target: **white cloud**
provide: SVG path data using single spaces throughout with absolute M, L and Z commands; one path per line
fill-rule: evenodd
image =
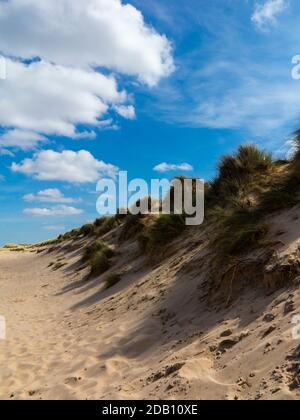
M 285 0 L 268 0 L 263 3 L 256 3 L 254 12 L 251 19 L 254 24 L 260 29 L 265 29 L 271 26 L 276 24 L 277 20 L 277 16 L 285 10 L 288 6 L 288 2 Z
M 45 225 L 47 226 L 43 226 L 43 230 L 44 229 L 48 231 L 64 231 L 66 229 L 64 225 Z
M 59 189 L 55 188 L 49 188 L 51 189 L 47 189 L 40 191 L 36 194 L 28 194 L 24 195 L 23 199 L 28 202 L 35 202 L 33 201 L 48 203 L 75 203 L 80 201 L 81 200 L 77 199 L 66 197 L 64 195 Z
M 145 24 L 143 16 L 136 8 L 129 4 L 124 4 L 119 0 L 62 0 L 58 1 L 48 0 L 11 0 L 0 3 L 0 51 L 11 56 L 26 58 L 38 56 L 47 61 L 67 66 L 84 67 L 96 66 L 108 68 L 127 75 L 137 76 L 141 81 L 154 86 L 161 78 L 170 74 L 174 68 L 170 43 L 165 36 L 160 35 L 151 27 Z
M 266 54 L 266 60 L 255 63 L 255 56 L 238 54 L 235 60 L 224 62 L 219 68 L 217 58 L 202 68 L 200 74 L 189 68 L 179 76 L 186 79 L 184 85 L 171 83 L 160 89 L 159 95 L 153 112 L 155 117 L 185 126 L 218 129 L 240 130 L 243 136 L 248 135 L 257 140 L 265 139 L 274 142 L 282 141 L 282 137 L 293 131 L 298 120 L 299 112 L 299 103 L 300 83 L 291 78 L 289 70 L 286 66 L 285 59 L 281 57 L 277 60 L 269 62 Z M 237 51 L 243 51 L 247 50 L 247 44 L 243 44 Z
M 45 137 L 35 132 L 18 129 L 14 129 L 8 131 L 0 136 L 0 147 L 3 151 L 8 148 L 19 149 L 24 151 L 33 150 L 37 148 L 39 144 L 44 143 L 48 141 Z M 0 118 L 1 121 L 1 115 Z M 1 104 L 0 107 L 1 109 Z
M 8 156 L 13 157 L 15 156 L 14 153 L 13 153 L 10 151 L 6 149 L 0 147 L 0 156 Z
M 222 129 L 237 129 L 241 128 L 250 132 L 256 135 L 264 136 L 282 128 L 296 116 L 299 110 L 299 89 L 289 80 L 285 83 L 278 82 L 275 86 L 267 80 L 259 80 L 255 81 L 249 80 L 247 85 L 246 81 L 236 88 L 229 91 L 225 91 L 220 95 L 213 96 L 198 104 L 189 118 L 191 123 L 195 122 L 198 126 Z
M 44 150 L 35 154 L 32 159 L 25 159 L 19 164 L 13 163 L 11 168 L 13 172 L 20 173 L 33 176 L 35 179 L 51 181 L 64 181 L 72 183 L 87 183 L 96 182 L 100 177 L 107 176 L 115 176 L 118 169 L 116 166 L 97 160 L 90 152 L 83 150 L 78 152 L 70 151 L 56 152 L 52 150 Z
M 154 171 L 162 173 L 173 171 L 192 171 L 195 169 L 190 164 L 186 163 L 178 164 L 179 165 L 175 164 L 161 163 L 160 164 L 155 166 L 153 169 Z
M 6 80 L 0 85 L 0 125 L 7 130 L 18 129 L 18 132 L 11 132 L 2 140 L 7 146 L 27 150 L 34 148 L 44 140 L 26 136 L 25 132 L 34 133 L 38 136 L 47 135 L 59 135 L 79 139 L 96 136 L 92 129 L 101 128 L 117 128 L 109 112 L 114 111 L 124 118 L 135 119 L 135 110 L 127 93 L 117 86 L 116 78 L 111 74 L 116 72 L 134 77 L 152 87 L 174 70 L 171 45 L 167 38 L 145 23 L 143 16 L 136 8 L 119 0 L 35 0 L 8 0 L 0 3 L 0 52 L 6 56 Z M 88 131 L 83 133 L 76 131 L 79 125 L 89 126 Z M 105 68 L 108 75 L 101 74 L 99 68 Z M 21 138 L 20 132 L 24 132 L 23 146 Z
M 115 107 L 116 112 L 121 116 L 126 119 L 130 119 L 132 120 L 136 118 L 135 108 L 131 105 L 127 106 L 123 105 L 119 105 Z
M 38 216 L 46 217 L 69 216 L 81 215 L 83 212 L 83 210 L 75 208 L 70 206 L 60 205 L 61 206 L 56 206 L 48 208 L 31 208 L 25 209 L 24 208 L 23 213 L 27 215 Z
M 7 127 L 14 127 L 19 129 L 11 131 L 6 142 L 21 146 L 22 136 L 26 147 L 33 144 L 33 132 L 41 133 L 35 135 L 35 141 L 42 140 L 41 134 L 55 134 L 78 138 L 89 135 L 94 133 L 76 133 L 76 127 L 79 123 L 96 127 L 101 126 L 101 118 L 105 115 L 112 105 L 119 105 L 127 100 L 127 94 L 123 91 L 119 91 L 115 79 L 90 70 L 85 70 L 65 67 L 44 62 L 36 62 L 28 65 L 12 60 L 7 60 L 7 79 L 0 87 L 0 125 Z

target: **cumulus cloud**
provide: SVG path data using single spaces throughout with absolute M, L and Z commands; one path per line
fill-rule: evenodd
M 7 70 L 8 76 L 5 82 L 1 84 L 0 91 L 1 98 L 0 105 L 0 125 L 7 127 L 14 127 L 18 129 L 7 133 L 6 144 L 15 144 L 21 147 L 22 140 L 27 148 L 42 140 L 40 134 L 54 134 L 80 138 L 88 133 L 76 134 L 76 127 L 79 123 L 96 127 L 101 125 L 100 119 L 106 114 L 112 104 L 119 105 L 127 100 L 127 94 L 123 91 L 119 91 L 115 79 L 90 70 L 85 70 L 65 67 L 44 62 L 35 62 L 30 65 L 7 59 Z M 34 132 L 41 133 L 34 136 Z
M 44 150 L 35 154 L 32 159 L 28 158 L 23 160 L 20 164 L 14 162 L 11 167 L 13 172 L 20 173 L 31 176 L 38 180 L 49 181 L 63 181 L 73 183 L 88 183 L 95 182 L 104 176 L 109 176 L 114 177 L 118 169 L 116 166 L 97 160 L 90 152 L 83 150 L 78 152 L 70 151 L 56 152 L 52 150 Z
M 37 0 L 8 0 L 0 2 L 0 52 L 6 56 L 6 81 L 0 85 L 0 125 L 7 130 L 16 128 L 20 132 L 12 132 L 2 140 L 7 146 L 28 150 L 36 147 L 43 140 L 32 135 L 30 140 L 26 134 L 35 132 L 36 136 L 48 135 L 58 135 L 80 139 L 88 137 L 95 137 L 94 128 L 117 128 L 109 112 L 115 112 L 124 118 L 135 119 L 135 110 L 128 94 L 117 86 L 116 78 L 112 74 L 119 73 L 136 78 L 142 83 L 153 86 L 174 70 L 171 45 L 167 38 L 145 23 L 143 16 L 133 5 L 123 4 L 121 0 Z M 78 132 L 77 128 L 82 125 L 90 127 L 86 133 Z M 22 132 L 24 146 L 20 145 Z M 99 69 L 106 69 L 104 74 Z
M 32 150 L 36 149 L 39 145 L 48 141 L 46 137 L 34 132 L 25 130 L 18 129 L 14 129 L 6 132 L 0 136 L 0 148 L 2 151 L 10 148 L 17 149 L 25 151 Z M 0 110 L 1 108 L 1 101 L 0 103 Z M 1 121 L 1 115 L 0 118 Z
M 28 202 L 35 202 L 33 201 L 48 203 L 75 203 L 80 201 L 81 200 L 77 199 L 66 197 L 64 195 L 59 189 L 55 188 L 49 188 L 51 189 L 47 189 L 37 192 L 39 193 L 33 194 L 34 193 L 24 195 L 23 199 Z
M 23 213 L 27 215 L 38 216 L 50 217 L 61 216 L 70 216 L 81 215 L 83 212 L 83 210 L 74 207 L 62 205 L 58 206 L 56 206 L 48 208 L 28 208 L 23 210 Z
M 68 66 L 82 67 L 99 66 L 118 71 L 127 75 L 137 76 L 140 80 L 150 85 L 155 85 L 161 78 L 170 74 L 174 67 L 171 52 L 171 45 L 165 36 L 159 34 L 151 27 L 146 25 L 142 13 L 130 4 L 124 4 L 119 0 L 62 0 L 58 1 L 48 0 L 9 0 L 0 4 L 0 50 L 9 55 L 25 58 L 40 57 L 47 61 Z
M 285 10 L 288 6 L 288 2 L 285 0 L 268 0 L 263 3 L 256 3 L 254 12 L 251 19 L 254 24 L 260 29 L 264 29 L 275 24 L 277 20 L 277 16 Z
M 154 171 L 162 173 L 173 171 L 192 171 L 195 169 L 191 165 L 187 163 L 177 164 L 173 164 L 165 163 L 165 162 L 157 165 L 153 168 L 154 170 Z

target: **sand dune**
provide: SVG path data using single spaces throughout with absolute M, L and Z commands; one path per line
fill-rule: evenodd
M 268 295 L 260 288 L 246 288 L 229 308 L 207 306 L 207 272 L 200 267 L 203 256 L 201 241 L 189 237 L 181 240 L 177 252 L 156 267 L 151 267 L 140 257 L 136 257 L 134 244 L 121 246 L 114 269 L 122 270 L 122 281 L 111 289 L 103 291 L 102 277 L 86 280 L 86 270 L 78 270 L 82 244 L 68 245 L 49 253 L 47 249 L 40 254 L 29 250 L 22 252 L 0 251 L 0 314 L 7 318 L 7 341 L 0 341 L 0 399 L 149 399 L 299 399 L 300 391 L 296 385 L 299 378 L 293 357 L 300 343 L 292 339 L 292 318 L 300 304 L 299 288 L 282 289 Z M 59 260 L 62 267 L 56 271 L 49 264 Z M 286 310 L 289 301 L 291 310 Z

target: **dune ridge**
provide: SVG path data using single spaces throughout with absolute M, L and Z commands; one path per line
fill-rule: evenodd
M 0 399 L 225 399 L 229 400 L 280 399 L 300 399 L 300 340 L 295 332 L 300 330 L 294 322 L 300 311 L 300 265 L 299 261 L 300 239 L 299 171 L 300 147 L 291 161 L 274 161 L 271 156 L 251 145 L 241 146 L 235 156 L 226 156 L 221 159 L 218 178 L 206 186 L 206 220 L 203 226 L 185 227 L 184 216 L 175 215 L 129 216 L 118 215 L 100 219 L 60 236 L 54 240 L 31 246 L 11 245 L 0 251 L 0 315 L 5 316 L 7 325 L 7 339 L 0 341 Z
M 122 281 L 108 289 L 104 289 L 103 280 L 105 274 L 88 280 L 89 268 L 81 266 L 81 257 L 86 238 L 36 250 L 27 248 L 22 252 L 5 249 L 0 254 L 0 284 L 1 294 L 0 313 L 6 316 L 8 339 L 0 342 L 0 399 L 7 399 L 206 399 L 299 399 L 299 390 L 294 383 L 300 378 L 291 371 L 293 365 L 289 360 L 300 343 L 292 339 L 292 315 L 297 313 L 300 297 L 297 284 L 271 291 L 262 286 L 249 287 L 241 279 L 238 294 L 228 307 L 209 301 L 207 284 L 209 265 L 205 243 L 207 235 L 199 229 L 193 236 L 187 234 L 172 244 L 174 253 L 153 267 L 147 263 L 144 256 L 138 255 L 136 241 L 130 240 L 120 245 L 118 239 L 120 226 L 104 236 L 105 241 L 118 251 L 112 270 L 121 272 Z M 281 238 L 283 245 L 277 251 L 277 260 L 291 263 L 291 256 L 300 246 L 300 223 L 294 223 L 294 215 L 300 213 L 297 207 L 277 216 L 273 221 L 274 233 L 285 217 L 287 231 Z M 54 261 L 60 261 L 60 268 L 54 268 Z

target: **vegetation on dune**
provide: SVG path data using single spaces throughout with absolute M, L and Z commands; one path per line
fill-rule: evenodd
M 81 234 L 81 229 L 74 229 L 71 231 L 61 235 L 58 237 L 56 242 L 59 243 L 66 241 L 73 240 L 77 239 Z
M 226 260 L 229 257 L 233 257 L 244 254 L 244 253 L 249 251 L 254 247 L 256 247 L 263 243 L 267 236 L 269 231 L 268 226 L 264 223 L 260 222 L 254 210 L 249 209 L 247 210 L 239 210 L 231 212 L 230 215 L 225 216 L 219 224 L 217 230 L 216 234 L 211 241 L 211 245 L 219 256 L 223 256 Z
M 300 194 L 300 129 L 295 134 L 295 152 L 294 156 L 287 166 L 285 172 L 278 181 L 273 184 L 269 189 L 269 190 L 261 194 L 259 201 L 259 208 L 262 214 L 266 215 L 272 212 L 292 207 L 298 203 L 300 200 L 299 192 Z
M 96 220 L 95 225 L 96 229 L 95 230 L 95 234 L 98 236 L 102 236 L 108 233 L 114 229 L 119 226 L 120 222 L 119 223 L 119 218 L 116 216 L 112 217 L 104 217 Z
M 185 216 L 173 214 L 167 215 L 160 215 L 153 223 L 148 229 L 141 233 L 138 237 L 138 241 L 141 252 L 149 252 L 151 253 L 160 248 L 168 244 L 181 234 L 185 230 L 186 226 L 185 221 Z
M 232 289 L 234 281 L 242 276 L 245 267 L 251 258 L 251 252 L 263 259 L 269 257 L 271 246 L 278 242 L 270 240 L 270 215 L 275 212 L 290 208 L 300 202 L 300 129 L 295 136 L 295 154 L 291 160 L 273 160 L 270 154 L 260 150 L 253 144 L 240 146 L 235 154 L 222 157 L 218 166 L 218 173 L 215 179 L 205 185 L 205 218 L 204 227 L 199 227 L 199 232 L 207 228 L 209 235 L 206 243 L 210 250 L 210 263 L 211 289 L 227 286 Z M 140 253 L 153 261 L 164 257 L 167 251 L 175 249 L 169 245 L 184 234 L 187 241 L 190 228 L 186 226 L 186 215 L 176 215 L 174 208 L 174 188 L 170 193 L 171 214 L 167 215 L 156 214 L 151 216 L 126 214 L 119 214 L 113 217 L 103 217 L 61 236 L 55 241 L 45 243 L 45 245 L 54 244 L 78 239 L 87 244 L 83 251 L 82 262 L 90 267 L 90 275 L 95 276 L 106 274 L 103 278 L 105 290 L 111 288 L 121 280 L 120 274 L 108 271 L 112 266 L 114 250 L 104 242 L 104 235 L 116 229 L 120 245 L 129 240 L 135 240 L 138 244 Z M 49 265 L 55 270 L 63 263 Z M 159 202 L 157 208 L 162 208 L 163 202 Z M 116 235 L 110 235 L 111 240 Z
M 261 214 L 264 215 L 287 208 L 291 208 L 299 202 L 299 198 L 297 196 L 295 191 L 289 191 L 284 184 L 280 185 L 276 185 L 268 191 L 264 193 L 260 196 L 259 201 L 258 210 L 260 210 Z
M 206 224 L 214 224 L 214 233 L 210 239 L 211 246 L 224 261 L 237 257 L 256 247 L 265 246 L 269 231 L 265 217 L 272 212 L 291 207 L 299 202 L 300 168 L 300 130 L 295 134 L 296 149 L 294 158 L 290 161 L 274 161 L 271 155 L 252 144 L 241 145 L 235 154 L 222 157 L 218 166 L 218 174 L 215 180 L 205 185 Z M 60 240 L 72 239 L 82 236 L 100 237 L 120 226 L 119 237 L 120 243 L 132 239 L 137 239 L 141 253 L 153 253 L 167 245 L 179 236 L 186 230 L 185 215 L 177 215 L 173 213 L 168 215 L 159 215 L 151 218 L 140 215 L 117 215 L 113 217 L 104 217 L 64 235 Z M 111 249 L 101 241 L 95 241 L 84 249 L 83 261 L 93 261 L 93 271 L 100 271 L 109 266 L 109 260 L 112 255 Z M 171 210 L 173 204 L 171 190 Z
M 110 258 L 112 257 L 114 253 L 112 249 L 105 244 L 104 242 L 100 241 L 94 241 L 85 247 L 84 250 L 82 259 L 84 262 L 88 261 L 97 253 L 102 252 L 106 257 Z
M 212 182 L 207 184 L 206 189 L 206 203 L 208 207 L 213 207 L 217 205 L 228 205 L 232 199 L 239 197 L 239 198 L 247 196 L 254 189 L 260 184 L 263 185 L 264 181 L 263 176 L 273 173 L 275 166 L 270 154 L 261 151 L 254 145 L 246 145 L 240 146 L 236 155 L 230 156 L 229 155 L 222 157 L 218 169 L 218 177 Z
M 243 159 L 240 158 L 242 148 L 244 151 L 250 146 L 243 146 L 233 160 L 228 158 L 222 160 L 218 179 L 211 185 L 207 186 L 207 207 L 207 223 L 213 223 L 215 233 L 210 240 L 210 246 L 216 257 L 214 261 L 214 276 L 218 278 L 231 267 L 235 267 L 244 261 L 244 257 L 252 250 L 257 249 L 268 250 L 272 242 L 269 237 L 269 227 L 268 222 L 272 213 L 292 207 L 299 203 L 300 181 L 300 130 L 296 138 L 296 149 L 295 156 L 289 161 L 272 161 L 268 155 L 264 158 L 263 152 L 255 154 L 251 145 L 251 153 L 243 153 Z M 251 163 L 247 160 L 246 156 L 251 156 Z M 238 166 L 235 161 L 236 157 L 239 161 Z M 232 170 L 236 176 L 230 176 Z M 237 177 L 237 173 L 245 175 Z M 243 164 L 246 169 L 241 168 Z M 257 164 L 254 163 L 257 157 Z M 262 165 L 262 161 L 267 163 Z
M 185 226 L 184 217 L 173 214 L 159 216 L 149 230 L 149 219 L 142 215 L 122 214 L 118 214 L 112 217 L 104 217 L 96 219 L 94 223 L 89 223 L 83 226 L 79 229 L 75 229 L 58 237 L 57 244 L 69 240 L 75 240 L 81 237 L 101 237 L 110 232 L 117 227 L 122 226 L 119 236 L 119 240 L 121 243 L 131 239 L 140 238 L 144 237 L 144 243 L 143 252 L 149 251 L 150 249 L 154 249 L 156 245 L 159 246 L 165 245 L 168 241 L 172 240 L 184 230 Z M 171 190 L 171 212 L 174 207 L 172 189 Z M 151 209 L 152 199 L 148 196 L 148 208 Z M 163 204 L 155 203 L 159 208 Z M 178 180 L 183 180 L 185 177 L 179 177 Z
M 53 265 L 53 270 L 56 271 L 65 266 L 66 265 L 68 264 L 65 262 L 58 261 L 58 262 Z
M 140 214 L 136 215 L 129 214 L 125 218 L 119 238 L 120 242 L 122 242 L 126 241 L 130 239 L 134 239 L 139 233 L 143 231 L 144 227 L 144 216 Z
M 83 252 L 82 261 L 88 263 L 91 269 L 91 275 L 99 275 L 103 273 L 109 269 L 110 265 L 110 259 L 114 256 L 114 251 L 102 241 L 95 241 L 85 247 Z
M 92 256 L 89 263 L 90 263 L 91 270 L 90 274 L 93 275 L 100 275 L 102 274 L 110 268 L 110 261 L 108 257 L 102 251 L 98 251 Z
M 111 288 L 117 284 L 121 281 L 121 277 L 120 274 L 116 273 L 111 273 L 107 275 L 104 280 L 104 288 L 107 289 Z
M 255 246 L 264 241 L 268 233 L 268 228 L 261 220 L 257 207 L 258 196 L 265 190 L 275 170 L 275 166 L 270 154 L 261 151 L 254 145 L 239 146 L 238 152 L 232 156 L 227 155 L 222 158 L 218 167 L 218 177 L 212 182 L 205 185 L 206 224 L 215 224 L 215 232 L 210 238 L 211 246 L 221 258 L 234 257 L 245 252 Z M 140 235 L 138 239 L 141 251 L 154 250 L 167 244 L 181 234 L 185 229 L 185 217 L 172 214 L 168 216 L 160 216 L 147 232 Z
M 82 237 L 84 238 L 90 236 L 95 236 L 99 237 L 103 236 L 111 231 L 117 227 L 122 223 L 122 215 L 117 215 L 113 217 L 104 217 L 96 219 L 93 223 L 89 223 L 84 225 L 79 229 L 74 229 L 71 231 L 61 235 L 57 238 L 56 243 L 61 243 L 66 241 L 78 239 Z
M 79 233 L 80 234 L 84 236 L 87 236 L 92 234 L 95 233 L 95 225 L 91 223 L 88 224 L 84 225 L 83 225 L 80 230 Z

